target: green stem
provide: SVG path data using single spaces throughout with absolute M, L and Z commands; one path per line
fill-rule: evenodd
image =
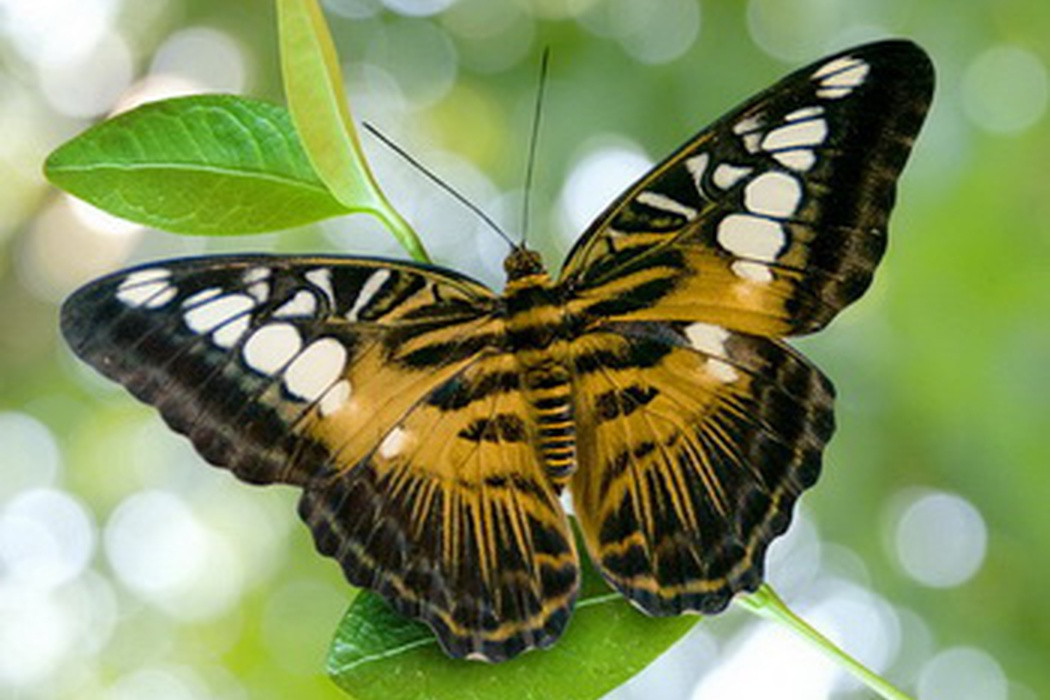
M 768 584 L 763 584 L 755 594 L 735 599 L 741 606 L 754 614 L 782 625 L 812 644 L 828 658 L 850 673 L 885 700 L 912 700 L 909 696 L 847 654 L 792 611 L 786 605 Z
M 345 91 L 338 55 L 318 0 L 276 0 L 282 77 L 289 109 L 295 127 L 314 170 L 333 196 L 351 212 L 367 211 L 380 220 L 415 260 L 427 263 L 429 259 L 415 231 L 388 201 L 372 174 L 361 148 Z
M 388 204 L 383 197 L 384 207 L 370 209 L 369 212 L 379 220 L 394 236 L 400 242 L 407 252 L 415 261 L 423 263 L 431 263 L 429 256 L 415 232 L 407 221 L 402 217 L 398 211 Z

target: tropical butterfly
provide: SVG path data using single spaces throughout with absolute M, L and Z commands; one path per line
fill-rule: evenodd
M 400 612 L 428 623 L 449 655 L 499 661 L 554 642 L 568 623 L 579 583 L 579 554 L 559 495 L 567 486 L 589 555 L 609 583 L 649 615 L 722 611 L 735 593 L 758 588 L 768 543 L 787 528 L 797 496 L 818 478 L 822 451 L 833 431 L 832 385 L 782 338 L 816 332 L 865 291 L 883 251 L 895 184 L 932 99 L 933 69 L 922 49 L 897 39 L 853 48 L 795 72 L 696 135 L 613 202 L 574 246 L 556 280 L 549 277 L 537 253 L 517 245 L 505 260 L 507 283 L 502 295 L 457 272 L 427 265 L 361 257 L 240 255 L 202 257 L 152 263 L 110 275 L 78 290 L 62 306 L 62 331 L 76 354 L 158 410 L 173 429 L 187 435 L 202 456 L 248 482 L 293 484 L 303 489 L 299 509 L 321 553 L 338 559 L 350 583 L 379 592 Z

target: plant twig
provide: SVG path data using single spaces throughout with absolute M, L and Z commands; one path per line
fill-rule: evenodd
M 763 584 L 754 594 L 737 598 L 736 602 L 751 613 L 780 624 L 811 644 L 828 658 L 850 673 L 885 700 L 912 700 L 912 698 L 850 656 L 791 610 L 768 584 Z

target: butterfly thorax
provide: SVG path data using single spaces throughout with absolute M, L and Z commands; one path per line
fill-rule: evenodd
M 508 279 L 503 298 L 506 312 L 506 325 L 508 344 L 520 366 L 524 393 L 532 414 L 537 450 L 552 481 L 560 489 L 575 470 L 576 458 L 569 348 L 570 333 L 565 309 L 555 284 L 545 269 L 538 253 L 519 246 L 507 258 L 504 264 Z

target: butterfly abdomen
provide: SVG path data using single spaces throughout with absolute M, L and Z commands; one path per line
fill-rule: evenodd
M 569 327 L 564 308 L 547 273 L 541 270 L 521 277 L 510 277 L 504 296 L 507 316 L 506 323 L 508 343 L 522 370 L 524 394 L 531 410 L 535 430 L 534 441 L 547 473 L 557 488 L 561 488 L 576 469 L 576 434 L 573 411 L 571 374 L 568 358 Z
M 532 369 L 526 375 L 527 397 L 535 418 L 539 451 L 548 474 L 560 489 L 576 469 L 576 435 L 571 392 L 571 376 L 563 364 L 551 363 L 550 365 Z

